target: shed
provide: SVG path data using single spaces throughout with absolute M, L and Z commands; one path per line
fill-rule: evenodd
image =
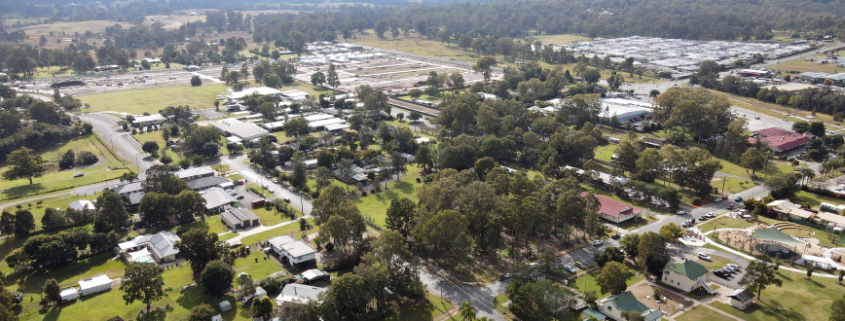
M 219 303 L 219 307 L 222 312 L 225 312 L 231 310 L 232 307 L 230 302 L 225 300 Z
M 80 291 L 81 296 L 85 296 L 101 292 L 110 290 L 112 287 L 111 283 L 111 279 L 106 275 L 100 275 L 95 277 L 84 279 L 78 282 L 79 283 Z
M 220 213 L 221 220 L 229 227 L 234 230 L 258 226 L 260 226 L 259 217 L 247 209 L 245 208 L 239 208 L 231 207 Z
M 77 288 L 76 287 L 73 287 L 62 290 L 60 293 L 61 301 L 64 302 L 68 301 L 75 300 L 79 297 L 79 293 Z
M 211 320 L 212 321 L 224 321 L 222 317 L 223 316 L 219 314 L 214 316 L 213 316 Z
M 94 203 L 88 200 L 77 200 L 71 203 L 70 202 L 69 207 L 77 211 L 90 210 L 95 210 L 96 208 Z
M 260 300 L 265 297 L 267 296 L 267 291 L 260 287 L 261 286 L 255 288 L 255 292 L 254 297 L 256 300 Z
M 745 288 L 734 291 L 727 296 L 726 303 L 739 309 L 743 310 L 752 304 L 753 304 L 753 294 L 749 293 Z
M 331 276 L 327 273 L 318 269 L 309 269 L 297 276 L 298 279 L 303 281 L 303 283 L 308 284 L 313 284 L 322 281 L 329 281 Z

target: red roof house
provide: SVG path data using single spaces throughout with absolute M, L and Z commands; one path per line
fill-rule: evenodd
M 804 146 L 809 143 L 812 137 L 812 134 L 808 133 L 801 134 L 773 127 L 757 131 L 758 137 L 749 138 L 748 141 L 751 144 L 756 144 L 758 139 L 763 144 L 767 145 L 775 154 L 779 154 Z
M 597 213 L 602 218 L 615 223 L 620 223 L 637 217 L 641 214 L 641 209 L 612 199 L 601 195 L 595 195 L 600 203 L 600 207 Z M 587 192 L 583 192 L 580 196 L 586 196 Z

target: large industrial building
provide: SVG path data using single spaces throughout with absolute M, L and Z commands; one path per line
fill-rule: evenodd
M 269 134 L 267 130 L 252 123 L 247 123 L 231 118 L 225 118 L 227 119 L 218 120 L 211 123 L 211 125 L 217 129 L 222 135 L 227 136 L 227 139 L 232 142 L 240 142 L 254 140 Z
M 610 121 L 611 118 L 615 116 L 621 124 L 630 121 L 634 122 L 643 120 L 645 116 L 652 116 L 652 108 L 650 104 L 631 100 L 615 98 L 611 98 L 602 100 L 602 110 L 599 114 L 603 121 Z

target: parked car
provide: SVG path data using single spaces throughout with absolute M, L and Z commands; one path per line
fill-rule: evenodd
M 743 200 L 744 199 L 740 196 L 738 196 L 734 198 L 734 201 L 737 202 L 742 202 Z
M 512 274 L 510 273 L 506 273 L 499 279 L 502 280 L 506 280 L 512 278 Z
M 84 172 L 78 172 L 74 174 L 73 177 L 74 178 L 80 177 L 84 176 Z
M 681 227 L 685 227 L 683 228 L 689 227 L 691 226 L 690 221 L 684 221 L 681 225 Z
M 707 254 L 703 253 L 698 253 L 698 258 L 707 261 L 711 261 L 711 257 Z
M 720 197 L 716 197 L 718 198 L 714 198 L 713 202 L 716 203 L 718 203 L 722 201 L 723 199 Z
M 565 265 L 567 266 L 564 266 L 564 270 L 569 273 L 573 274 L 577 273 L 577 270 L 573 267 L 569 265 Z
M 617 240 L 621 238 L 621 235 L 619 234 L 615 234 L 611 236 L 612 239 Z
M 283 198 L 284 202 L 289 203 L 291 203 L 291 200 L 288 198 L 284 198 L 284 200 Z
M 230 194 L 232 196 L 237 196 L 237 191 L 231 191 Z
M 595 246 L 600 246 L 604 243 L 603 242 L 602 240 L 596 240 L 592 242 L 592 245 Z
M 689 214 L 689 212 L 685 210 L 680 210 L 675 214 L 680 215 L 684 215 Z
M 272 179 L 272 182 L 277 184 L 278 183 L 280 182 L 276 179 Z
M 575 261 L 575 266 L 581 269 L 585 269 L 585 265 L 582 262 L 578 261 L 576 263 Z
M 737 206 L 734 204 L 729 204 L 727 207 L 728 210 L 731 210 L 735 208 Z
M 237 195 L 237 200 L 241 200 L 244 199 L 244 196 L 242 195 L 238 196 Z

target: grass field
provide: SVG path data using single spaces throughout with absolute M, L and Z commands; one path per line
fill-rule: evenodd
M 270 230 L 259 233 L 243 238 L 241 242 L 246 245 L 253 244 L 263 241 L 276 236 L 290 234 L 300 240 L 302 235 L 298 221 L 290 224 Z M 315 225 L 313 219 L 306 219 L 314 228 L 305 232 L 309 234 L 319 232 L 319 227 Z
M 805 275 L 781 270 L 778 277 L 784 282 L 782 287 L 771 286 L 763 290 L 761 299 L 755 299 L 755 304 L 744 310 L 740 310 L 726 304 L 718 302 L 710 303 L 715 307 L 747 321 L 781 320 L 800 321 L 817 321 L 828 320 L 830 316 L 830 308 L 833 300 L 843 295 L 843 287 L 837 284 L 837 280 L 832 278 L 814 277 L 812 281 L 805 280 Z
M 725 316 L 711 309 L 704 306 L 699 305 L 694 307 L 675 319 L 675 320 L 680 321 L 718 321 L 725 320 Z
M 172 150 L 171 147 L 167 147 L 163 138 L 162 131 L 158 131 L 146 132 L 134 135 L 132 136 L 142 145 L 148 141 L 154 141 L 158 144 L 160 148 L 164 147 L 163 153 L 161 148 L 157 157 L 161 157 L 162 153 L 167 155 L 171 157 L 174 163 L 178 163 L 182 158 L 181 154 Z M 146 154 L 141 156 L 152 157 L 148 154 Z
M 719 269 L 730 263 L 734 263 L 733 261 L 726 258 L 720 257 L 722 256 L 711 255 L 711 261 L 707 261 L 699 259 L 700 258 L 695 258 L 694 261 L 702 265 L 709 270 Z
M 569 279 L 569 286 L 577 290 L 582 293 L 586 293 L 588 291 L 595 291 L 599 299 L 609 296 L 610 293 L 603 293 L 598 285 L 597 285 L 595 277 L 601 272 L 597 269 L 581 275 L 577 277 Z M 644 275 L 631 266 L 629 265 L 628 277 L 626 284 L 629 286 L 644 279 Z
M 770 68 L 776 70 L 784 72 L 824 72 L 830 74 L 838 73 L 844 70 L 836 64 L 817 64 L 816 61 L 806 61 L 803 59 L 793 59 L 770 66 Z M 812 58 L 821 58 L 825 55 L 817 55 Z
M 545 45 L 562 45 L 567 44 L 573 42 L 578 42 L 591 40 L 591 38 L 584 36 L 572 34 L 560 34 L 558 35 L 543 35 L 531 36 L 527 37 L 531 42 L 538 41 Z
M 194 109 L 210 108 L 217 95 L 225 94 L 225 84 L 205 84 L 199 87 L 187 86 L 180 86 L 144 89 L 78 96 L 82 103 L 90 106 L 88 112 L 108 111 L 125 112 L 136 115 L 140 115 L 146 112 L 152 114 L 169 106 L 187 105 Z
M 427 321 L 436 319 L 440 317 L 446 312 L 453 308 L 453 304 L 447 300 L 441 300 L 441 298 L 431 293 L 426 292 L 426 302 L 415 305 L 402 305 L 397 313 L 384 319 L 386 321 Z M 448 317 L 440 320 L 459 320 L 452 317 Z
M 724 193 L 732 194 L 740 192 L 755 186 L 757 186 L 757 184 L 750 180 L 742 179 L 731 177 L 720 177 L 716 176 L 711 183 L 711 186 L 718 191 L 722 191 L 723 186 L 724 188 Z
M 117 178 L 124 173 L 127 169 L 113 169 L 124 166 L 122 162 L 109 152 L 95 135 L 90 136 L 78 138 L 64 144 L 52 146 L 35 151 L 47 162 L 45 166 L 47 170 L 43 176 L 34 179 L 30 186 L 28 179 L 6 180 L 0 181 L 0 200 L 10 199 L 42 194 L 79 187 Z M 88 151 L 98 157 L 98 163 L 84 167 L 78 167 L 60 171 L 57 165 L 60 156 L 67 152 L 67 150 L 74 150 L 75 152 Z M 84 176 L 74 178 L 73 174 L 83 172 Z M 7 167 L 0 168 L 0 172 L 5 171 Z
M 385 222 L 387 209 L 393 199 L 402 198 L 407 198 L 416 203 L 418 199 L 416 194 L 418 189 L 422 186 L 422 183 L 417 183 L 416 178 L 420 177 L 419 171 L 420 167 L 415 164 L 410 164 L 405 166 L 407 170 L 398 182 L 394 180 L 387 184 L 387 190 L 377 194 L 371 194 L 365 197 L 357 197 L 352 199 L 352 202 L 356 204 L 362 215 L 369 216 L 377 226 L 384 226 Z
M 453 60 L 468 62 L 474 62 L 480 58 L 480 56 L 470 51 L 465 51 L 453 43 L 448 45 L 439 41 L 421 38 L 418 34 L 414 33 L 407 37 L 401 35 L 394 39 L 388 35 L 383 39 L 379 39 L 372 30 L 366 30 L 364 34 L 355 34 L 355 38 L 351 39 L 350 42 L 366 46 L 375 47 L 431 57 L 447 57 Z
M 247 190 L 260 196 L 267 198 L 272 197 L 272 192 L 264 190 L 262 187 L 256 184 L 252 183 L 251 183 L 246 186 Z
M 618 146 L 617 144 L 606 144 L 608 145 L 598 146 L 595 150 L 595 158 L 606 162 L 610 162 L 611 158 L 615 151 Z
M 290 221 L 290 218 L 278 212 L 274 209 L 267 210 L 265 207 L 258 207 L 260 208 L 250 210 L 258 216 L 262 225 L 268 226 L 273 225 L 284 222 Z M 298 210 L 296 214 L 299 214 Z
M 712 220 L 698 226 L 701 231 L 704 232 L 710 231 L 714 229 L 725 228 L 735 228 L 744 229 L 756 225 L 756 223 L 750 223 L 743 219 L 737 219 L 724 216 Z M 770 225 L 779 221 L 762 216 L 758 216 L 758 221 L 765 223 Z
M 629 220 L 618 226 L 626 230 L 631 231 L 638 228 L 652 223 L 657 221 L 656 217 L 652 215 L 648 215 L 644 216 L 637 218 Z
M 808 201 L 812 207 L 817 207 L 823 202 L 837 204 L 845 202 L 841 199 L 818 194 L 807 191 L 800 190 L 790 199 L 797 204 L 802 204 Z

